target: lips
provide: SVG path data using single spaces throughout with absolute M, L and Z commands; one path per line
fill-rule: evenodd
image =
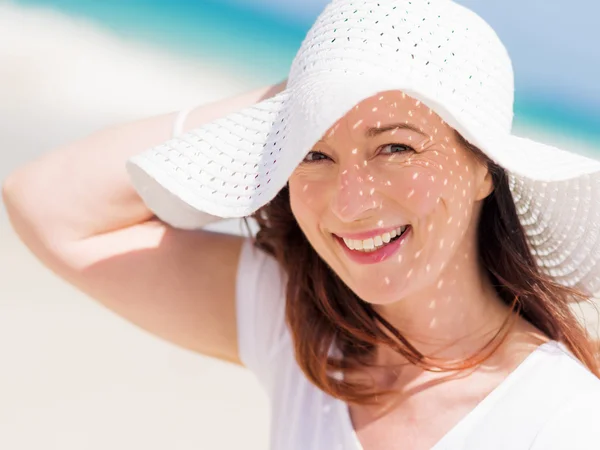
M 406 241 L 409 237 L 412 230 L 412 226 L 407 226 L 401 234 L 393 239 L 390 239 L 390 242 L 386 244 L 369 251 L 361 250 L 354 250 L 349 248 L 343 238 L 336 236 L 334 237 L 350 260 L 360 264 L 373 264 L 381 262 L 388 259 L 398 252 L 405 244 Z

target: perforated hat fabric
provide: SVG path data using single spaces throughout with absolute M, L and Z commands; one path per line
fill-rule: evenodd
M 577 287 L 589 293 L 600 291 L 600 162 L 550 146 L 512 135 L 514 91 L 514 73 L 509 55 L 493 29 L 472 11 L 449 0 L 334 0 L 325 9 L 306 36 L 293 62 L 285 91 L 272 98 L 207 124 L 135 156 L 126 163 L 134 186 L 149 207 L 163 220 L 175 226 L 185 227 L 191 214 L 203 218 L 193 226 L 204 225 L 216 219 L 248 216 L 273 199 L 308 152 L 330 127 L 361 101 L 383 91 L 400 90 L 421 101 L 509 173 L 511 190 L 533 254 L 542 270 L 564 285 Z

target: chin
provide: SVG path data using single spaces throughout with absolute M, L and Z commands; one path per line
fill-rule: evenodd
M 378 274 L 376 279 L 373 277 L 365 277 L 360 280 L 355 279 L 350 283 L 346 283 L 351 290 L 363 301 L 372 305 L 387 305 L 395 303 L 405 297 L 409 287 L 406 283 L 400 283 L 396 274 L 387 276 Z

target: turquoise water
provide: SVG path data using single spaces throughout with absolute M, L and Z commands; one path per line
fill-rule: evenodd
M 15 3 L 24 5 L 47 6 L 72 15 L 90 18 L 122 37 L 163 47 L 175 52 L 213 62 L 223 66 L 228 70 L 243 72 L 243 76 L 258 83 L 271 82 L 285 78 L 293 58 L 311 24 L 300 20 L 287 21 L 265 10 L 244 6 L 233 0 L 30 0 L 19 0 Z M 515 120 L 518 124 L 546 129 L 575 136 L 600 149 L 600 107 L 584 106 L 567 98 L 561 99 L 517 90 L 515 109 Z

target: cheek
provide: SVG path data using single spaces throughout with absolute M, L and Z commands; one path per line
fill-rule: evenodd
M 319 190 L 318 181 L 308 180 L 302 177 L 291 177 L 288 184 L 289 187 L 290 203 L 292 210 L 297 209 L 301 210 L 315 208 L 316 206 L 316 202 L 319 198 L 316 194 Z
M 300 178 L 290 178 L 289 183 L 290 208 L 298 224 L 307 237 L 314 235 L 318 227 L 319 220 L 324 214 L 325 203 L 323 200 L 323 196 L 318 194 L 323 188 L 318 182 L 305 180 Z
M 382 179 L 386 179 L 381 183 L 381 188 L 387 197 L 402 205 L 407 209 L 419 217 L 425 216 L 434 211 L 442 199 L 452 194 L 452 189 L 450 185 L 450 181 L 445 178 L 438 168 L 422 165 L 416 165 L 411 167 L 405 167 L 398 169 L 389 171 Z

